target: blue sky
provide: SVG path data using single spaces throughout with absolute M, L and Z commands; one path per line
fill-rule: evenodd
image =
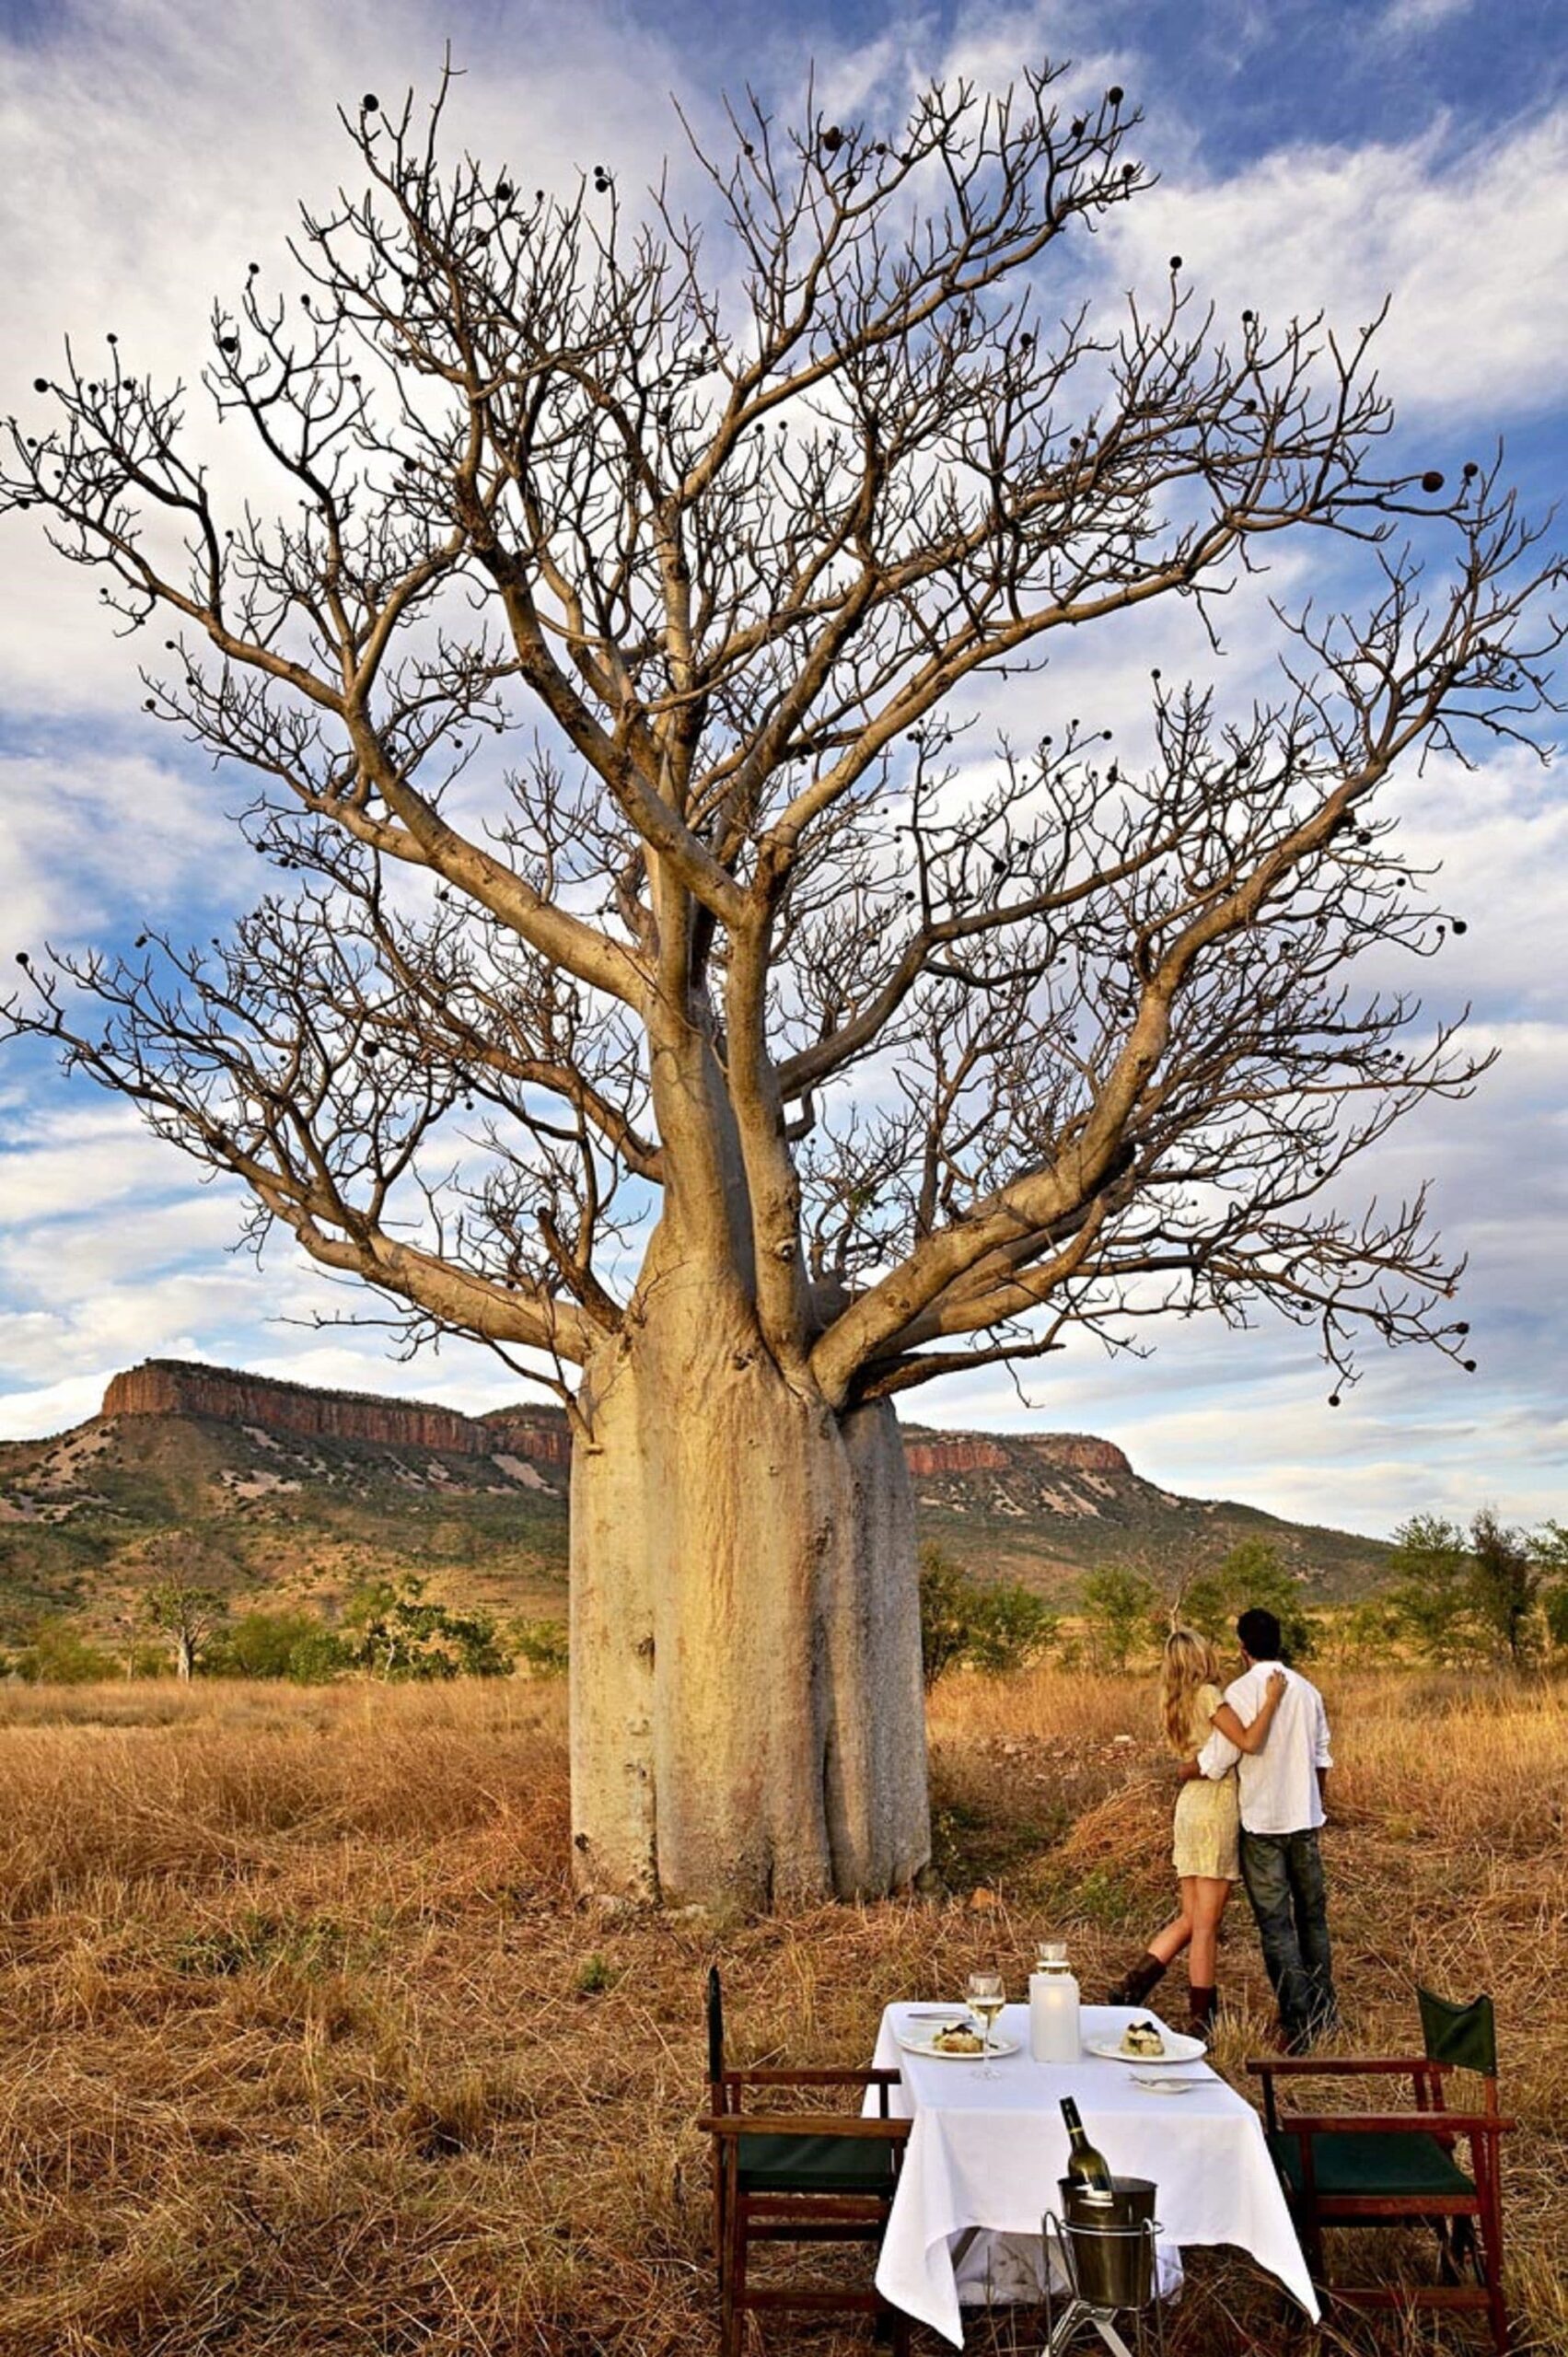
M 608 156 L 625 192 L 677 138 L 667 91 L 704 111 L 748 80 L 786 107 L 809 60 L 841 111 L 936 70 L 995 80 L 1045 54 L 1075 58 L 1089 87 L 1118 80 L 1147 115 L 1139 144 L 1162 183 L 1100 247 L 1102 292 L 1159 281 L 1171 250 L 1222 304 L 1258 298 L 1275 315 L 1319 306 L 1352 327 L 1391 290 L 1383 367 L 1415 463 L 1450 465 L 1506 437 L 1511 472 L 1537 509 L 1557 495 L 1568 444 L 1568 111 L 1562 7 L 1546 0 L 1116 0 L 991 6 L 559 7 L 328 0 L 193 17 L 172 0 L 100 0 L 81 8 L 1 0 L 0 229 L 7 273 L 9 407 L 70 332 L 114 327 L 162 372 L 195 369 L 213 292 L 232 287 L 251 253 L 280 261 L 297 197 L 325 195 L 344 160 L 333 104 L 431 78 L 447 38 L 466 71 L 456 122 L 474 149 L 552 180 Z M 1562 1308 L 1567 1272 L 1568 812 L 1559 774 L 1509 756 L 1469 776 L 1441 764 L 1397 794 L 1415 853 L 1444 858 L 1470 929 L 1431 986 L 1435 1008 L 1473 1003 L 1478 1034 L 1504 1052 L 1475 1098 L 1398 1134 L 1365 1183 L 1394 1191 L 1430 1175 L 1445 1235 L 1471 1256 L 1466 1300 L 1481 1370 L 1470 1379 L 1404 1354 L 1377 1363 L 1336 1414 L 1308 1336 L 1264 1319 L 1249 1335 L 1182 1325 L 1144 1363 L 1074 1349 L 1016 1391 L 994 1376 L 928 1389 L 912 1406 L 919 1421 L 1101 1431 L 1166 1486 L 1381 1532 L 1415 1508 L 1568 1516 Z M 484 1354 L 459 1344 L 403 1366 L 375 1332 L 314 1331 L 314 1312 L 351 1306 L 276 1243 L 261 1271 L 231 1250 L 239 1209 L 109 1100 L 13 1050 L 0 1058 L 0 1434 L 52 1431 L 91 1411 L 108 1375 L 143 1354 L 180 1354 L 487 1406 L 517 1387 Z M 5 796 L 6 917 L 16 942 L 122 940 L 150 918 L 200 937 L 243 904 L 250 868 L 223 815 L 239 797 L 143 717 L 130 657 L 105 636 L 88 579 L 60 566 L 13 520 L 0 575 L 0 791 Z M 1113 661 L 1091 678 L 1110 703 L 1124 691 Z

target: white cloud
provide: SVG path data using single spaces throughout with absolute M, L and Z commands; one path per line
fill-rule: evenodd
M 1417 866 L 1440 865 L 1435 895 L 1467 923 L 1466 934 L 1448 941 L 1432 978 L 1448 1002 L 1470 1000 L 1487 1020 L 1494 1014 L 1568 1019 L 1561 944 L 1568 934 L 1568 802 L 1559 764 L 1545 769 L 1528 752 L 1501 751 L 1469 772 L 1452 760 L 1433 760 L 1424 772 L 1398 774 L 1390 788 L 1389 806 L 1400 813 L 1401 839 Z
M 1475 0 L 1390 0 L 1376 21 L 1375 29 L 1380 37 L 1398 41 L 1418 38 L 1470 12 Z
M 1208 174 L 1188 155 L 1148 197 L 1126 208 L 1108 234 L 1113 270 L 1128 286 L 1159 284 L 1171 251 L 1179 251 L 1195 287 L 1218 303 L 1220 324 L 1235 334 L 1242 308 L 1250 306 L 1275 326 L 1322 308 L 1344 339 L 1354 335 L 1391 294 L 1391 314 L 1376 344 L 1382 381 L 1404 417 L 1464 422 L 1475 431 L 1481 456 L 1496 425 L 1554 402 L 1568 371 L 1568 107 L 1476 147 L 1456 148 L 1442 123 L 1406 143 L 1275 149 L 1236 173 Z
M 48 940 L 63 948 L 99 937 L 108 920 L 126 915 L 138 922 L 179 924 L 193 899 L 207 903 L 250 881 L 243 841 L 224 815 L 244 800 L 235 779 L 201 778 L 143 756 L 100 753 L 78 739 L 48 752 L 0 757 L 0 805 L 6 809 L 8 844 L 6 916 L 8 937 L 0 949 Z
M 261 1267 L 248 1251 L 235 1249 L 245 1200 L 238 1183 L 200 1184 L 189 1161 L 148 1133 L 127 1106 L 65 1094 L 62 1083 L 38 1085 L 30 1108 L 5 1105 L 10 1133 L 0 1157 L 0 1438 L 29 1437 L 95 1414 L 110 1376 L 145 1357 L 194 1358 L 326 1386 L 443 1399 L 473 1411 L 518 1398 L 523 1387 L 489 1352 L 457 1340 L 408 1364 L 392 1357 L 387 1334 L 374 1328 L 319 1330 L 314 1321 L 376 1313 L 373 1298 L 319 1271 L 283 1233 L 270 1240 Z
M 413 85 L 424 106 L 434 93 L 449 26 L 418 0 L 293 0 L 289 7 L 229 11 L 199 39 L 180 0 L 108 0 L 53 19 L 37 41 L 0 40 L 6 89 L 0 113 L 0 240 L 6 253 L 7 398 L 19 398 L 25 431 L 47 408 L 23 387 L 57 370 L 65 334 L 89 361 L 113 329 L 126 369 L 190 386 L 209 354 L 212 302 L 236 303 L 251 257 L 261 261 L 266 284 L 296 283 L 285 243 L 296 230 L 301 201 L 321 211 L 356 163 L 335 112 L 372 90 L 390 108 Z M 447 138 L 552 190 L 570 191 L 578 169 L 602 160 L 638 195 L 679 133 L 664 98 L 679 78 L 665 41 L 594 8 L 563 12 L 531 6 L 487 17 L 454 43 L 455 64 L 473 68 L 454 86 Z M 139 638 L 115 640 L 98 608 L 93 575 L 67 570 L 46 547 L 36 518 L 7 524 L 8 587 L 0 648 L 0 695 L 32 712 L 129 711 L 138 700 Z M 188 401 L 195 451 L 223 459 L 222 481 L 233 492 L 246 462 L 233 430 L 224 438 L 198 386 Z
M 1022 1370 L 1028 1412 L 1005 1379 L 987 1378 L 910 1395 L 900 1404 L 909 1421 L 955 1429 L 1062 1430 L 1098 1434 L 1124 1447 L 1136 1471 L 1178 1494 L 1237 1501 L 1295 1519 L 1384 1537 L 1410 1514 L 1433 1510 L 1465 1518 L 1490 1502 L 1510 1521 L 1533 1522 L 1564 1511 L 1562 1468 L 1568 1422 L 1550 1364 L 1536 1363 L 1531 1382 L 1514 1365 L 1469 1377 L 1450 1364 L 1401 1353 L 1375 1361 L 1338 1411 L 1328 1408 L 1329 1378 L 1312 1361 L 1309 1337 L 1292 1352 L 1277 1325 L 1265 1318 L 1249 1333 L 1197 1323 L 1167 1327 L 1149 1360 L 1107 1359 L 1081 1341 L 1046 1366 Z
M 84 1211 L 101 1213 L 131 1197 L 168 1190 L 177 1183 L 180 1167 L 129 1107 L 81 1093 L 67 1097 L 47 1082 L 40 1086 L 36 1109 L 29 1115 L 12 1109 L 4 1153 L 0 1153 L 0 1219 L 10 1231 Z
M 481 1409 L 517 1396 L 520 1386 L 488 1353 L 459 1342 L 408 1366 L 389 1358 L 386 1335 L 373 1330 L 321 1334 L 309 1322 L 375 1307 L 362 1290 L 351 1295 L 308 1263 L 285 1237 L 273 1241 L 261 1268 L 249 1253 L 234 1250 L 243 1205 L 238 1186 L 197 1184 L 189 1163 L 145 1132 L 128 1108 L 58 1106 L 45 1087 L 29 1127 L 0 1157 L 0 1437 L 24 1437 L 94 1414 L 110 1375 L 147 1356 L 198 1358 L 324 1385 L 447 1399 L 457 1405 Z

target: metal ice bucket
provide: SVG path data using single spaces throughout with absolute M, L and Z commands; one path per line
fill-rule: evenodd
M 1139 2308 L 1150 2302 L 1155 2291 L 1156 2184 L 1145 2179 L 1117 2177 L 1109 2198 L 1095 2196 L 1067 2178 L 1059 2180 L 1064 2247 L 1074 2295 L 1096 2308 Z

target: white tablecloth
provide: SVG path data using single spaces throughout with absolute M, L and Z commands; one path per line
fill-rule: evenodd
M 883 2015 L 875 2058 L 877 2066 L 900 2068 L 903 2084 L 889 2091 L 892 2112 L 914 2119 L 875 2280 L 887 2300 L 962 2346 L 963 2333 L 951 2243 L 970 2226 L 1038 2241 L 1043 2212 L 1062 2207 L 1057 2181 L 1064 2175 L 1069 2143 L 1059 2108 L 1063 2096 L 1075 2098 L 1088 2135 L 1117 2174 L 1154 2181 L 1162 2245 L 1236 2245 L 1279 2280 L 1313 2318 L 1318 2315 L 1311 2283 L 1256 2111 L 1203 2062 L 1182 2067 L 1179 2076 L 1202 2076 L 1203 2085 L 1180 2096 L 1157 2096 L 1139 2088 L 1129 2065 L 1085 2054 L 1077 2064 L 1039 2065 L 1029 2056 L 1027 2006 L 1007 2006 L 996 2034 L 1018 2041 L 1022 2051 L 995 2062 L 996 2078 L 981 2077 L 978 2063 L 911 2055 L 898 2045 L 899 2032 L 929 2036 L 931 2024 L 908 2021 L 906 2006 L 891 2005 Z M 1117 2038 L 1132 2014 L 1128 2009 L 1086 2006 L 1081 2016 L 1084 2039 Z

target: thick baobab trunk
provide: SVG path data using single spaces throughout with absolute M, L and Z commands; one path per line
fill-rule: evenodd
M 644 1315 L 587 1372 L 572 1479 L 573 1805 L 577 1878 L 586 1888 L 673 1900 L 765 1902 L 887 1894 L 912 1884 L 929 1858 L 923 1689 L 912 1502 L 896 1418 L 885 1402 L 841 1417 L 786 1385 L 743 1310 L 722 1307 L 727 1290 L 691 1272 L 668 1273 L 643 1294 Z

